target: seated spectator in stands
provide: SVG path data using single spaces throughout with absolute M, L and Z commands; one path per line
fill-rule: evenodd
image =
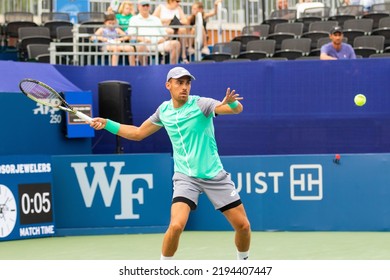
M 129 28 L 127 29 L 127 33 L 132 36 L 133 39 L 140 43 L 145 43 L 137 46 L 137 52 L 151 52 L 157 50 L 161 53 L 169 53 L 170 59 L 170 63 L 174 64 L 178 63 L 178 54 L 181 46 L 179 40 L 169 40 L 166 32 L 166 28 L 163 27 L 161 20 L 157 17 L 150 14 L 150 0 L 138 0 L 138 9 L 139 13 L 131 18 L 129 22 Z M 140 65 L 146 65 L 148 60 L 148 55 L 138 55 Z
M 203 29 L 203 45 L 201 50 L 202 54 L 210 54 L 210 50 L 207 46 L 207 39 L 208 39 L 206 26 L 209 18 L 212 17 L 217 14 L 217 10 L 218 4 L 222 2 L 222 0 L 216 0 L 214 3 L 214 9 L 211 11 L 207 13 L 204 11 L 204 7 L 202 2 L 196 2 L 192 5 L 191 10 L 191 14 L 188 18 L 188 24 L 194 26 L 195 26 L 196 16 L 199 12 L 202 14 L 204 28 Z M 189 38 L 189 43 L 188 52 L 189 54 L 193 54 L 195 52 L 194 47 L 194 38 L 192 37 L 193 38 Z M 195 27 L 190 30 L 190 34 L 194 36 L 195 34 Z
M 329 36 L 332 41 L 322 46 L 321 49 L 320 60 L 327 60 L 348 59 L 356 59 L 356 56 L 352 46 L 346 43 L 343 43 L 343 29 L 339 26 L 335 26 L 331 31 Z
M 383 3 L 383 1 L 380 2 L 375 0 L 361 0 L 360 3 L 360 5 L 363 5 L 363 13 L 366 14 L 370 12 L 371 10 L 372 5 L 376 3 L 376 2 L 381 3 Z
M 117 22 L 115 14 L 110 13 L 105 15 L 104 26 L 97 29 L 92 39 L 92 40 L 106 43 L 102 49 L 102 51 L 115 52 L 124 52 L 133 53 L 133 55 L 129 55 L 129 63 L 131 66 L 135 66 L 135 62 L 134 47 L 129 44 L 124 44 L 124 42 L 129 41 L 129 37 L 121 28 L 117 26 Z M 119 54 L 113 54 L 112 59 L 111 66 L 117 66 L 119 61 Z
M 123 1 L 120 5 L 117 13 L 116 16 L 118 23 L 123 30 L 126 31 L 128 27 L 130 18 L 134 15 L 135 15 L 134 6 L 132 2 L 128 1 Z
M 288 9 L 288 0 L 277 0 L 277 6 L 278 10 Z
M 362 5 L 363 7 L 363 13 L 366 14 L 370 12 L 371 10 L 372 5 L 378 3 L 383 3 L 383 1 L 373 0 L 344 0 L 342 3 L 343 6 L 354 5 Z
M 177 25 L 188 25 L 187 18 L 183 11 L 183 10 L 180 6 L 181 0 L 167 0 L 167 3 L 158 5 L 153 14 L 155 16 L 159 18 L 164 26 Z M 188 41 L 186 37 L 180 37 L 179 36 L 182 48 L 181 56 L 183 63 L 189 63 L 186 55 L 186 48 L 188 44 Z M 167 28 L 167 33 L 170 35 L 177 34 L 183 36 L 187 34 L 186 28 Z

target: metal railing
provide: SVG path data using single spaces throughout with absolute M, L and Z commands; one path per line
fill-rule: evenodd
M 74 43 L 64 43 L 52 42 L 49 49 L 50 53 L 50 64 L 57 64 L 80 66 L 96 65 L 105 66 L 103 65 L 112 66 L 112 55 L 118 55 L 120 63 L 119 65 L 128 65 L 127 60 L 128 55 L 137 57 L 141 55 L 147 55 L 151 60 L 157 63 L 152 62 L 152 64 L 158 64 L 159 58 L 159 54 L 157 51 L 151 52 L 112 52 L 101 50 L 106 44 L 102 43 L 88 42 L 84 43 L 80 42 Z M 135 47 L 140 44 L 130 43 L 121 43 L 121 46 L 130 45 Z M 68 47 L 69 51 L 64 50 Z
M 135 47 L 136 52 L 114 52 L 105 50 L 105 46 L 109 45 L 109 43 L 99 42 L 90 39 L 94 38 L 94 33 L 84 33 L 85 28 L 97 30 L 101 25 L 85 25 L 75 24 L 73 30 L 73 42 L 52 42 L 49 49 L 50 53 L 50 64 L 60 64 L 84 66 L 87 65 L 111 65 L 111 61 L 112 55 L 118 55 L 121 65 L 128 65 L 126 62 L 128 56 L 135 56 L 137 61 L 140 56 L 147 56 L 149 59 L 149 65 L 153 64 L 157 65 L 166 63 L 164 58 L 169 54 L 163 51 L 159 52 L 157 49 L 158 43 L 140 43 L 135 41 L 135 37 L 144 37 L 137 32 L 141 28 L 167 28 L 159 26 L 137 27 L 131 27 L 136 30 L 135 34 L 130 35 L 132 39 L 128 42 L 115 45 L 122 46 L 130 45 Z M 193 39 L 195 46 L 195 52 L 194 56 L 188 57 L 189 61 L 200 60 L 201 56 L 200 52 L 202 44 L 201 35 L 198 34 L 195 27 L 195 35 L 188 34 L 179 35 L 164 36 L 169 40 Z M 139 52 L 139 46 L 147 46 L 151 51 L 149 52 Z M 170 26 L 172 27 L 192 29 L 194 26 Z M 178 50 L 179 57 L 183 49 Z M 202 22 L 197 22 L 196 25 L 202 25 Z M 186 48 L 183 44 L 180 48 Z M 162 36 L 152 36 L 158 38 Z

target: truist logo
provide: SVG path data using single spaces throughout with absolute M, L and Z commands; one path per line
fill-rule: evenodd
M 71 167 L 74 169 L 81 191 L 86 207 L 91 207 L 93 203 L 95 194 L 99 187 L 103 198 L 104 204 L 106 207 L 110 207 L 117 187 L 120 185 L 120 196 L 121 212 L 115 216 L 115 220 L 132 219 L 139 219 L 141 215 L 134 213 L 134 199 L 141 205 L 144 203 L 144 188 L 140 187 L 137 188 L 136 181 L 141 180 L 146 181 L 148 189 L 153 189 L 153 174 L 121 174 L 122 169 L 125 165 L 125 162 L 79 162 L 77 163 L 71 163 Z M 91 180 L 89 178 L 88 174 L 92 174 L 90 172 L 86 173 L 91 169 L 93 170 L 93 176 L 90 176 Z M 110 182 L 106 173 L 112 174 L 111 180 Z

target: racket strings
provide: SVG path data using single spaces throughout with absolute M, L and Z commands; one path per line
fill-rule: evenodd
M 21 86 L 23 89 L 23 91 L 30 95 L 41 102 L 57 107 L 62 103 L 57 94 L 52 91 L 51 90 L 36 83 L 28 81 L 25 81 Z

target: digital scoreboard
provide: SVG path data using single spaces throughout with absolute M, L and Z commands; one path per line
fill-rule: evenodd
M 53 208 L 52 178 L 51 157 L 47 156 L 2 156 L 0 159 L 0 241 L 30 238 L 42 237 L 54 235 L 55 231 Z

